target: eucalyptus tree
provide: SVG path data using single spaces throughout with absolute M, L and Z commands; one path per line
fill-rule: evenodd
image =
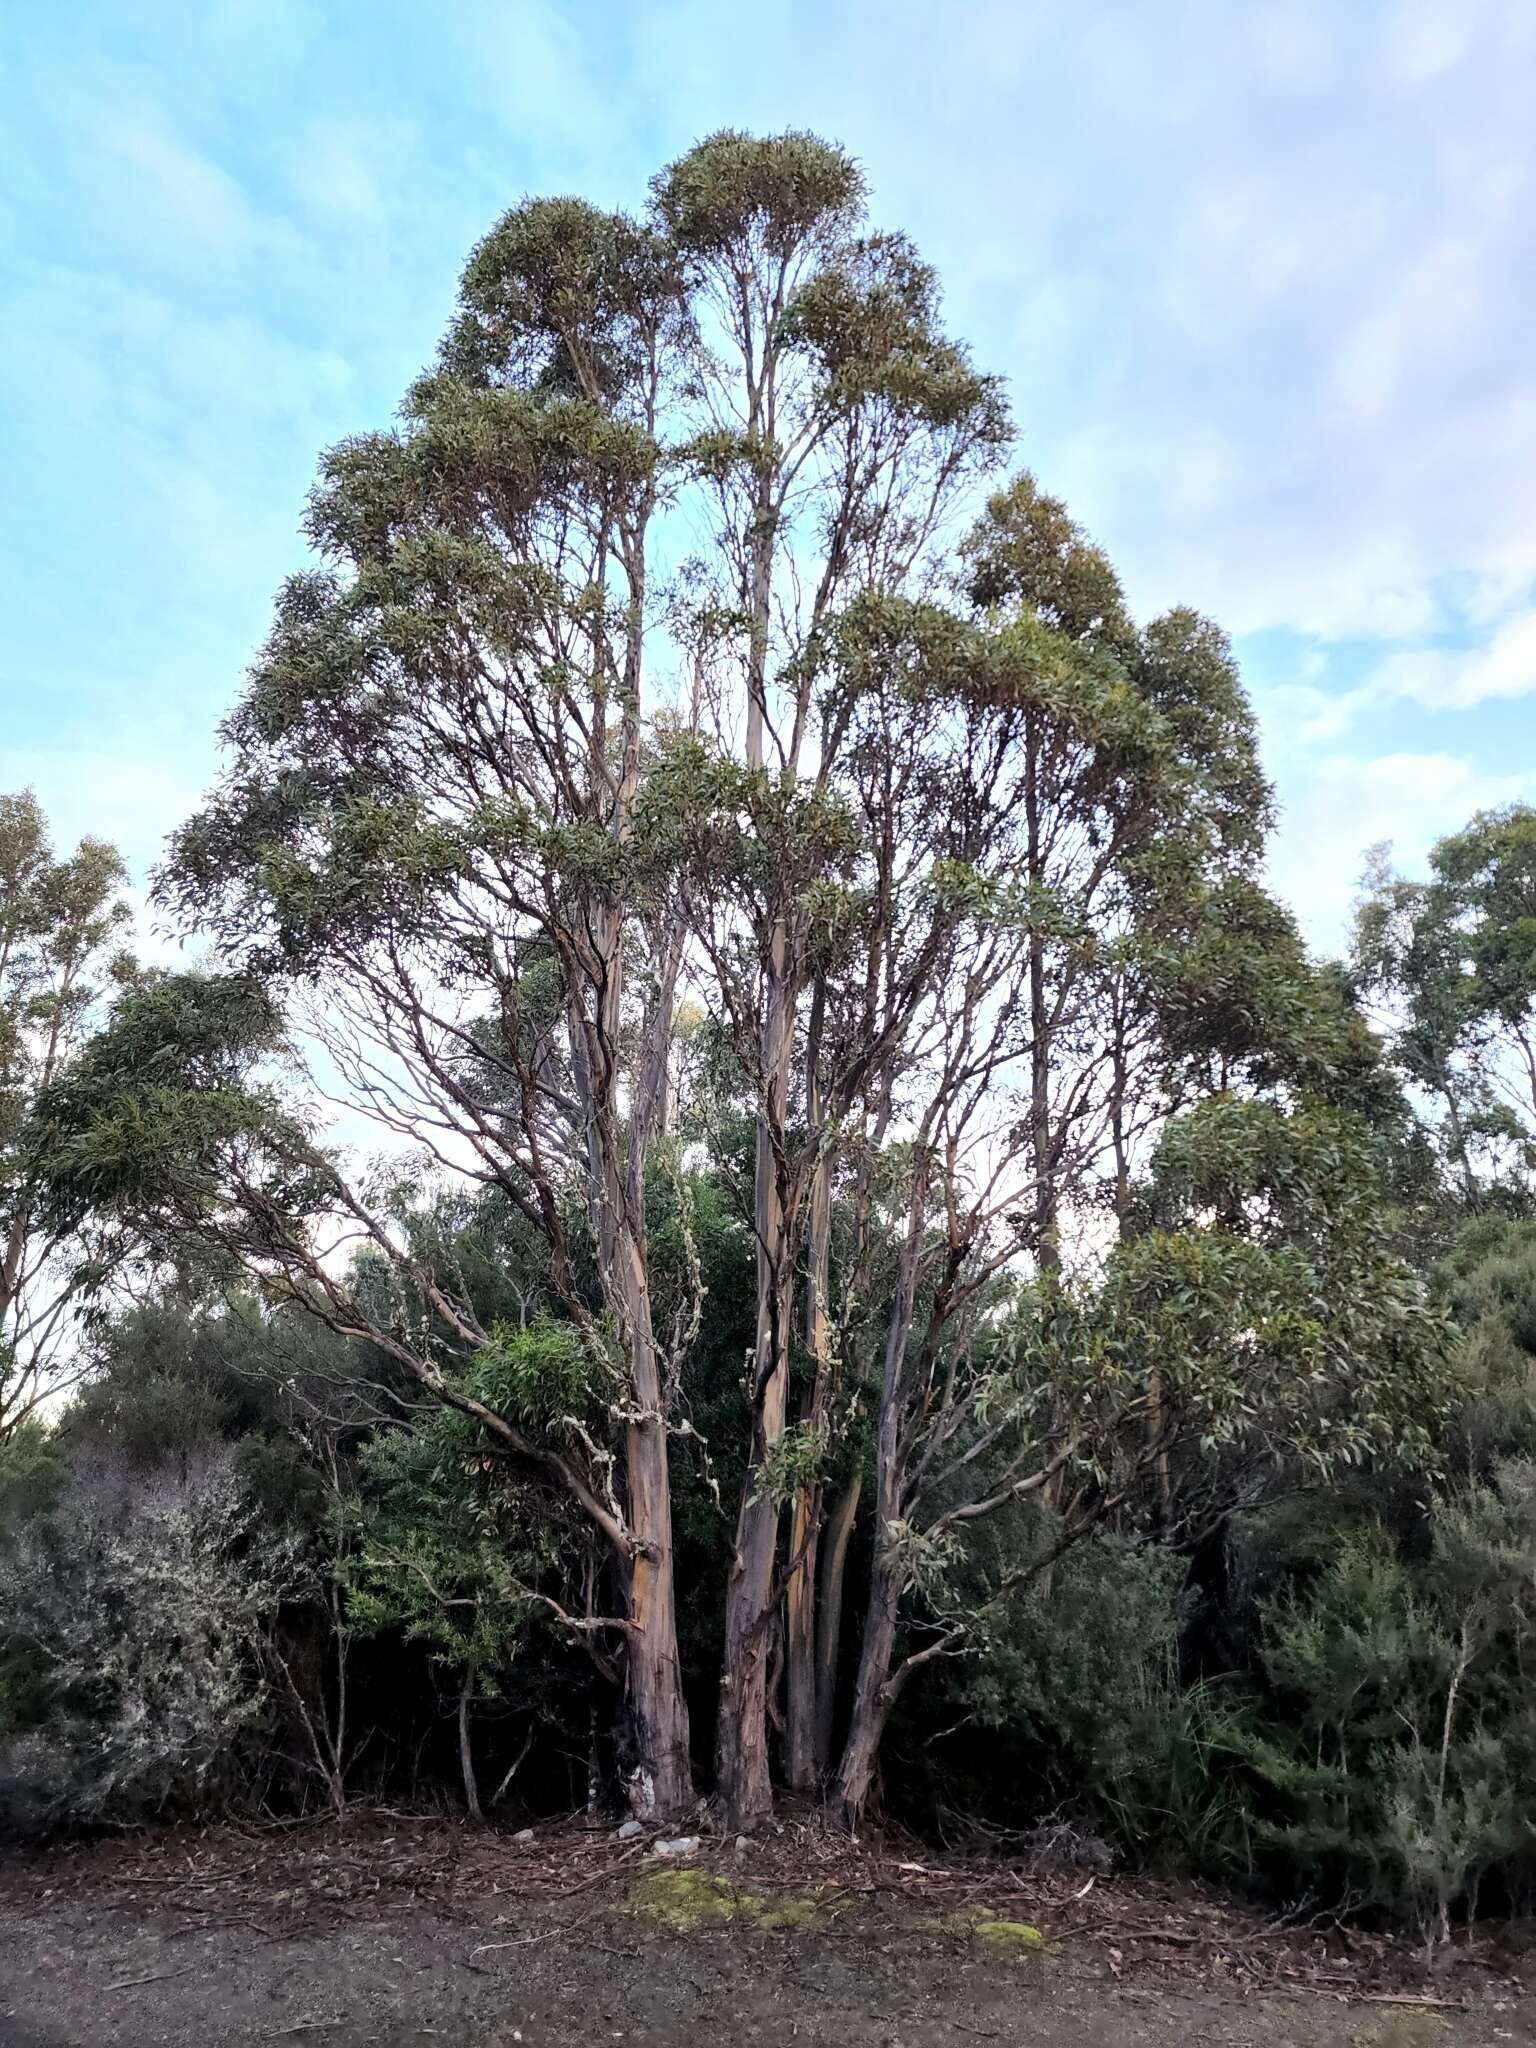
M 324 458 L 307 528 L 322 564 L 285 585 L 270 638 L 226 727 L 227 774 L 174 843 L 161 897 L 217 950 L 214 973 L 161 979 L 125 1008 L 36 1119 L 58 1216 L 132 1214 L 165 1244 L 199 1235 L 477 1424 L 526 1480 L 581 1517 L 605 1553 L 604 1596 L 565 1616 L 624 1677 L 636 1811 L 675 1815 L 692 1800 L 691 1738 L 678 1664 L 670 1448 L 689 1427 L 680 1381 L 706 1312 L 689 1185 L 711 1085 L 753 1129 L 753 1171 L 738 1192 L 756 1276 L 715 1747 L 721 1801 L 737 1826 L 769 1809 L 772 1646 L 783 1628 L 788 1778 L 807 1791 L 830 1775 L 843 1569 L 860 1483 L 844 1487 L 860 1405 L 872 1423 L 873 1575 L 838 1803 L 861 1810 L 897 1672 L 899 1623 L 968 1522 L 1031 1493 L 1051 1499 L 1101 1442 L 1134 1433 L 1138 1460 L 1164 1443 L 1154 1392 L 1121 1376 L 1084 1410 L 1081 1348 L 1064 1365 L 999 1337 L 1027 1287 L 1050 1316 L 1072 1227 L 1111 1187 L 1119 1209 L 1145 1142 L 1176 1100 L 1196 958 L 1260 847 L 1270 808 L 1247 708 L 1221 633 L 1185 610 L 1138 625 L 1106 558 L 1027 476 L 982 499 L 1011 432 L 999 388 L 942 329 L 936 280 L 903 237 L 868 231 L 858 167 L 814 137 L 716 135 L 661 173 L 639 218 L 562 198 L 517 206 L 473 253 L 438 361 L 409 391 L 398 427 L 345 442 Z M 427 1175 L 504 1206 L 542 1250 L 551 1318 L 503 1326 L 409 1225 Z M 325 1147 L 318 1110 L 327 1095 L 374 1122 L 387 1147 L 375 1168 Z
M 1528 1203 L 1536 1160 L 1536 809 L 1516 804 L 1503 811 L 1481 813 L 1431 849 L 1428 879 L 1418 882 L 1393 872 L 1386 848 L 1373 855 L 1357 914 L 1351 967 L 1361 987 L 1377 1006 L 1377 1017 L 1398 1068 L 1429 1120 L 1442 1159 L 1463 1204 L 1474 1211 L 1494 1201 Z
M 104 1195 L 133 1131 L 106 1112 L 112 1062 L 148 1054 L 154 1027 L 175 1041 L 155 1086 L 201 1078 L 197 1173 L 154 1186 L 166 1222 L 208 1230 L 347 1331 L 381 1344 L 437 1396 L 467 1409 L 577 1502 L 607 1544 L 639 1755 L 630 1789 L 638 1809 L 675 1813 L 690 1799 L 689 1732 L 677 1665 L 668 1467 L 680 1365 L 698 1302 L 654 1328 L 645 1189 L 673 1149 L 673 1018 L 691 936 L 666 847 L 636 826 L 656 747 L 690 733 L 740 756 L 752 805 L 794 820 L 815 799 L 805 749 L 817 633 L 859 590 L 921 576 L 956 490 L 1007 438 L 1000 397 L 938 329 L 935 282 L 902 238 L 861 233 L 862 178 L 845 154 L 812 138 L 717 135 L 659 176 L 644 219 L 605 213 L 574 199 L 518 206 L 473 254 L 437 365 L 410 390 L 398 429 L 345 442 L 324 460 L 307 527 L 324 566 L 289 581 L 246 695 L 226 725 L 227 777 L 176 840 L 162 895 L 222 950 L 223 976 L 164 984 L 101 1054 L 91 1086 L 98 1155 L 75 1160 Z M 494 1190 L 544 1236 L 555 1293 L 588 1374 L 584 1400 L 515 1424 L 465 1393 L 465 1372 L 494 1341 L 459 1291 L 424 1271 L 391 1221 L 386 1189 L 324 1160 L 301 1116 L 258 1118 L 249 1053 L 293 1054 L 300 1011 L 317 1081 L 444 1171 Z M 749 1815 L 766 1800 L 760 1636 L 771 1601 L 777 1515 L 757 1477 L 783 1426 L 791 1246 L 783 1189 L 789 1066 L 805 972 L 798 908 L 773 875 L 745 918 L 761 957 L 757 1041 L 759 1332 L 751 1383 L 754 1449 L 737 1525 L 720 1748 L 728 1804 Z M 357 1300 L 317 1244 L 319 1216 L 341 1217 L 403 1272 L 402 1300 L 430 1302 L 429 1326 Z M 704 528 L 703 566 L 684 558 Z
M 35 1098 L 59 1077 L 101 1015 L 110 993 L 130 970 L 118 943 L 130 913 L 121 893 L 126 875 L 116 851 L 103 841 L 85 838 L 71 857 L 55 857 L 41 808 L 31 791 L 0 795 L 0 1437 L 8 1434 L 77 1377 L 86 1354 L 75 1319 L 88 1282 L 109 1253 L 105 1243 L 88 1243 L 78 1231 L 55 1232 L 45 1221 L 35 1178 L 28 1169 L 23 1133 Z

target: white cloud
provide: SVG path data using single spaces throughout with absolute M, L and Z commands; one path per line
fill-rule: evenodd
M 253 201 L 236 177 L 174 134 L 149 110 L 124 111 L 104 119 L 95 118 L 84 135 L 75 133 L 76 162 L 91 191 L 99 223 L 113 233 L 126 257 L 135 264 L 169 262 L 178 268 L 213 265 L 225 268 L 292 245 L 292 230 Z
M 1389 719 L 1394 705 L 1408 702 L 1431 712 L 1465 713 L 1483 704 L 1536 695 L 1536 605 L 1505 616 L 1488 640 L 1458 650 L 1441 646 L 1393 650 L 1382 657 L 1360 685 L 1333 693 L 1310 682 L 1268 690 L 1263 698 L 1266 723 L 1283 743 L 1333 739 L 1368 718 Z
M 1337 55 L 1337 42 L 1320 10 L 1291 0 L 1275 1 L 1253 9 L 1249 25 L 1254 47 L 1264 74 L 1278 86 L 1303 91 L 1320 91 L 1330 82 Z
M 1510 34 L 1519 35 L 1524 0 L 1399 0 L 1387 9 L 1382 42 L 1388 71 L 1396 82 L 1412 87 L 1422 87 L 1460 64 L 1502 18 Z
M 911 229 L 946 281 L 953 324 L 1014 386 L 1026 460 L 1111 549 L 1139 609 L 1193 601 L 1238 634 L 1284 628 L 1311 645 L 1311 661 L 1264 705 L 1291 809 L 1277 863 L 1326 929 L 1370 839 L 1447 829 L 1510 780 L 1477 773 L 1476 707 L 1530 693 L 1536 551 L 1536 376 L 1530 368 L 1536 144 L 1529 103 L 1536 30 L 1533 0 L 1168 0 L 1157 8 L 1090 0 L 1068 10 L 989 0 L 942 11 L 921 0 L 789 0 L 767 19 L 698 0 L 649 0 L 590 25 L 552 0 L 468 0 L 445 11 L 328 9 L 309 0 L 216 0 L 184 21 L 87 0 L 23 25 L 7 47 L 18 118 L 0 138 L 1 228 L 24 258 L 8 262 L 12 393 L 25 395 L 8 457 L 30 483 L 4 556 L 10 637 L 55 692 L 158 707 L 131 763 L 201 743 L 259 635 L 272 582 L 299 557 L 294 529 L 315 449 L 342 431 L 382 422 L 440 329 L 457 264 L 497 211 L 527 190 L 572 189 L 634 205 L 650 170 L 715 126 L 812 126 L 847 143 L 869 170 L 878 220 Z M 1386 751 L 1404 705 L 1455 711 L 1467 723 L 1440 755 Z M 1330 688 L 1329 649 L 1368 637 L 1383 643 L 1363 685 Z M 1369 719 L 1357 759 L 1329 751 Z
M 1463 824 L 1474 811 L 1511 802 L 1529 793 L 1536 781 L 1530 770 L 1500 776 L 1482 772 L 1465 759 L 1445 754 L 1392 753 L 1365 759 L 1336 754 L 1311 761 L 1300 775 L 1282 778 L 1282 824 L 1268 862 L 1272 886 L 1297 910 L 1310 941 L 1323 952 L 1336 950 L 1344 941 L 1367 850 L 1383 840 L 1393 841 L 1397 863 L 1409 871 L 1421 867 L 1433 842 Z
M 1486 646 L 1468 653 L 1433 650 L 1404 651 L 1388 656 L 1361 692 L 1364 703 L 1378 705 L 1396 698 L 1407 698 L 1431 710 L 1464 710 L 1485 701 L 1514 698 L 1536 693 L 1536 608 L 1507 619 Z
M 103 839 L 118 847 L 128 865 L 136 888 L 142 889 L 162 852 L 166 837 L 189 816 L 210 778 L 211 750 L 180 755 L 134 751 L 131 771 L 125 771 L 125 749 L 132 741 L 126 731 L 119 746 L 7 749 L 5 788 L 32 787 L 47 817 L 56 849 L 72 848 L 83 836 Z
M 692 3 L 648 10 L 639 56 L 671 137 L 683 142 L 707 120 L 816 124 L 847 140 L 870 168 L 880 215 L 910 224 L 936 259 L 980 354 L 1014 374 L 1026 457 L 1108 544 L 1141 605 L 1192 600 L 1240 632 L 1279 627 L 1336 640 L 1373 635 L 1407 642 L 1451 628 L 1447 585 L 1491 581 L 1504 607 L 1536 576 L 1536 413 L 1529 374 L 1536 141 L 1528 100 L 1536 9 L 1525 0 L 1232 7 L 1227 0 L 1174 0 L 1155 11 L 1091 0 L 1065 17 L 999 0 L 942 14 L 897 0 L 787 9 L 778 36 Z

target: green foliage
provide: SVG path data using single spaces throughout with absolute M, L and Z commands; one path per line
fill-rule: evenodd
M 33 1518 L 47 1511 L 53 1504 L 66 1476 L 66 1467 L 59 1456 L 57 1444 L 41 1423 L 30 1419 L 0 1439 L 0 1542 Z
M 1536 1469 L 1506 1468 L 1495 1487 L 1469 1490 L 1438 1510 L 1429 1557 L 1414 1565 L 1371 1529 L 1341 1538 L 1310 1585 L 1270 1602 L 1263 1614 L 1262 1666 L 1271 1691 L 1267 1712 L 1233 1717 L 1229 1745 L 1268 1790 L 1276 1817 L 1262 1823 L 1261 1838 L 1285 1860 L 1294 1884 L 1319 1871 L 1356 1901 L 1381 1904 L 1414 1923 L 1428 1943 L 1447 1939 L 1451 1909 L 1464 1902 L 1472 1912 L 1488 1874 L 1530 1852 L 1536 1813 L 1528 1792 L 1536 1731 L 1526 1676 L 1536 1635 Z
M 1146 1219 L 1107 1261 L 1104 1304 L 1119 1346 L 1156 1360 L 1166 1397 L 1186 1409 L 1202 1450 L 1284 1445 L 1284 1456 L 1317 1478 L 1373 1460 L 1410 1469 L 1431 1468 L 1460 1389 L 1450 1327 L 1396 1247 L 1368 1132 L 1359 1119 L 1318 1104 L 1279 1105 L 1217 1096 L 1169 1124 L 1160 1138 L 1146 1195 Z M 1249 1475 L 1240 1465 L 1226 1474 L 1230 1500 L 1242 1500 Z
M 1536 1163 L 1536 1085 L 1531 1059 L 1536 1037 L 1536 920 L 1530 911 L 1536 871 L 1536 810 L 1517 804 L 1504 811 L 1481 813 L 1462 831 L 1439 842 L 1431 851 L 1429 880 L 1413 882 L 1392 872 L 1384 848 L 1374 856 L 1357 916 L 1353 965 L 1361 984 L 1378 1000 L 1395 1059 L 1425 1109 L 1447 1174 L 1466 1208 L 1525 1208 Z
M 212 972 L 138 975 L 108 962 L 121 871 L 93 842 L 58 863 L 30 798 L 0 801 L 0 1227 L 52 1233 L 69 1300 L 93 1298 L 88 1385 L 48 1439 L 14 1414 L 27 1363 L 12 1302 L 0 1301 L 0 1702 L 46 1810 L 78 1820 L 212 1804 L 263 1713 L 261 1654 L 325 1774 L 316 1726 L 354 1650 L 453 1678 L 472 1811 L 471 1703 L 530 1691 L 570 1652 L 642 1804 L 661 1728 L 675 1811 L 689 1799 L 675 1680 L 712 1706 L 722 1630 L 758 1676 L 806 1649 L 812 1543 L 784 1634 L 785 1522 L 813 1529 L 842 1481 L 863 1481 L 827 1691 L 840 1725 L 856 1654 L 860 1698 L 964 1727 L 966 1804 L 1022 1825 L 1074 1811 L 1132 1855 L 1329 1887 L 1443 1932 L 1489 1870 L 1512 1893 L 1526 1868 L 1536 1253 L 1528 1220 L 1536 1109 L 1523 1093 L 1536 1007 L 1536 825 L 1518 806 L 1441 843 L 1421 884 L 1376 871 L 1348 970 L 1310 961 L 1293 917 L 1254 882 L 1275 808 L 1229 641 L 1187 608 L 1138 622 L 1108 557 L 1028 474 L 990 491 L 1010 427 L 1002 389 L 946 330 L 937 278 L 904 236 L 868 230 L 859 166 L 818 137 L 723 131 L 661 171 L 636 217 L 565 197 L 515 205 L 472 252 L 441 349 L 388 430 L 352 436 L 323 457 L 306 520 L 318 566 L 289 580 L 226 736 L 226 774 L 174 841 L 157 896 L 214 955 Z M 339 1093 L 382 1131 L 387 1157 L 352 1161 L 318 1141 L 318 1102 Z M 404 1776 L 408 1717 L 380 1707 L 377 1769 Z M 109 1291 L 132 1242 L 145 1299 L 129 1312 Z M 1277 1502 L 1301 1498 L 1315 1541 L 1287 1542 Z M 303 1588 L 264 1565 L 301 1554 L 319 1567 Z M 1216 1560 L 1264 1560 L 1217 1591 Z
M 362 1450 L 356 1495 L 343 1512 L 338 1570 L 344 1591 L 347 1625 L 363 1635 L 394 1633 L 419 1644 L 456 1676 L 471 1672 L 481 1692 L 495 1692 L 529 1632 L 537 1601 L 532 1589 L 558 1555 L 549 1524 L 507 1484 L 505 1474 L 482 1475 L 476 1468 L 473 1437 L 446 1415 L 423 1430 L 391 1430 L 373 1437 Z
M 31 791 L 0 795 L 0 1248 L 0 1437 L 25 1423 L 73 1378 L 72 1355 L 92 1289 L 123 1253 L 113 1233 L 76 1215 L 63 1222 L 48 1213 L 44 1175 L 34 1147 L 32 1125 L 38 1099 L 72 1071 L 86 1037 L 137 971 L 118 943 L 131 914 L 120 893 L 127 876 L 115 849 L 100 840 L 84 839 L 72 857 L 55 858 L 42 811 Z
M 1536 1455 L 1536 1221 L 1485 1215 L 1464 1225 L 1435 1271 L 1436 1289 L 1461 1333 L 1457 1360 L 1469 1396 L 1458 1425 L 1463 1455 L 1473 1476 L 1486 1477 L 1499 1457 Z
M 789 1425 L 761 1462 L 757 1476 L 757 1489 L 760 1496 L 772 1500 L 780 1507 L 787 1506 L 799 1489 L 817 1480 L 824 1472 L 829 1451 L 827 1429 L 808 1423 Z
M 864 181 L 852 159 L 842 150 L 806 132 L 789 132 L 773 138 L 755 138 L 738 131 L 722 130 L 702 141 L 654 180 L 653 193 L 660 218 L 686 254 L 705 259 L 729 257 L 761 238 L 771 258 L 786 261 L 801 244 L 819 239 L 834 245 L 857 219 L 864 200 Z
M 994 1610 L 979 1654 L 950 1689 L 975 1726 L 992 1732 L 1000 1747 L 988 1766 L 1011 1783 L 1009 1805 L 1027 1821 L 1067 1806 L 1111 1834 L 1133 1855 L 1166 1849 L 1176 1751 L 1183 1734 L 1177 1655 L 1184 1571 L 1178 1558 L 1107 1533 L 1086 1541 L 1064 1555 L 1052 1572 Z M 991 1785 L 975 1789 L 982 1812 L 996 1809 Z
M 276 1088 L 259 1079 L 259 1063 L 283 1051 L 284 1033 L 271 994 L 250 976 L 206 976 L 189 973 L 152 976 L 125 998 L 73 1067 L 41 1095 L 29 1127 L 29 1145 L 44 1181 L 47 1209 L 62 1225 L 92 1212 L 185 1229 L 196 1216 L 216 1214 L 226 1196 L 224 1165 L 233 1149 L 266 1181 L 273 1218 L 312 1205 L 330 1191 L 318 1158 L 299 1123 L 284 1112 Z
M 201 1812 L 227 1793 L 250 1757 L 241 1754 L 267 1710 L 264 1644 L 276 1611 L 301 1582 L 296 1549 L 260 1530 L 255 1510 L 238 1485 L 229 1458 L 214 1455 L 136 1475 L 108 1466 L 74 1470 L 51 1506 L 8 1537 L 0 1553 L 0 1807 L 9 1829 L 43 1832 L 61 1826 L 134 1824 L 153 1815 Z
M 584 1415 L 593 1401 L 594 1362 L 576 1326 L 541 1312 L 525 1327 L 499 1321 L 491 1326 L 490 1341 L 478 1350 L 462 1374 L 465 1391 L 498 1412 L 524 1423 L 559 1429 Z

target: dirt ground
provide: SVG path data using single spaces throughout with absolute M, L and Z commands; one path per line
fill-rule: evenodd
M 384 1815 L 301 1833 L 178 1832 L 0 1862 L 0 2041 L 4 2048 L 203 2048 L 276 2041 L 335 2048 L 397 2048 L 435 2041 L 463 2048 L 583 2048 L 613 2041 L 732 2048 L 833 2042 L 839 2048 L 965 2048 L 968 2043 L 1259 2048 L 1432 2048 L 1432 2044 L 1536 2043 L 1536 2008 L 1522 1997 L 1517 1949 L 1474 1942 L 1430 1979 L 1410 1952 L 1379 1938 L 1267 1922 L 1193 1889 L 914 1858 L 897 1847 L 849 1849 L 803 1830 L 741 1848 L 708 1842 L 682 1863 L 661 1862 L 650 1846 L 579 1828 L 522 1841 Z

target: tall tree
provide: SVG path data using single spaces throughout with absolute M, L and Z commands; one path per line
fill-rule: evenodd
M 623 1670 L 635 1811 L 672 1816 L 692 1801 L 691 1737 L 678 1660 L 671 1450 L 689 1424 L 681 1376 L 705 1311 L 690 1180 L 704 1089 L 752 1134 L 736 1212 L 755 1267 L 714 1752 L 722 1805 L 743 1826 L 770 1807 L 769 1698 L 782 1643 L 789 1780 L 807 1791 L 830 1775 L 843 1568 L 861 1488 L 848 1478 L 861 1403 L 871 1425 L 872 1578 L 838 1803 L 861 1810 L 898 1671 L 903 1606 L 966 1523 L 1035 1492 L 1063 1513 L 1066 1476 L 1135 1423 L 1133 1462 L 1164 1454 L 1177 1421 L 1133 1375 L 1083 1404 L 1103 1350 L 1000 1349 L 999 1324 L 1025 1291 L 1054 1329 L 1072 1230 L 1105 1205 L 1125 1216 L 1141 1153 L 1218 1041 L 1241 1056 L 1247 988 L 1218 935 L 1267 911 L 1245 880 L 1270 814 L 1250 716 L 1222 634 L 1186 610 L 1138 625 L 1106 558 L 1027 476 L 993 495 L 967 543 L 953 544 L 1010 438 L 1000 390 L 943 331 L 936 280 L 903 237 L 866 230 L 858 167 L 815 137 L 711 137 L 655 179 L 643 218 L 547 199 L 514 208 L 472 255 L 438 363 L 410 389 L 399 428 L 346 442 L 325 457 L 307 528 L 325 566 L 291 581 L 227 737 L 226 777 L 175 841 L 161 896 L 218 949 L 217 971 L 148 986 L 46 1099 L 35 1128 L 61 1225 L 90 1210 L 209 1241 L 490 1434 L 527 1486 L 555 1491 L 604 1548 L 606 1598 L 569 1619 Z M 509 1331 L 416 1227 L 426 1178 L 504 1206 L 541 1250 L 548 1324 Z M 316 1112 L 326 1096 L 371 1119 L 395 1155 L 375 1169 L 324 1147 Z
M 223 786 L 179 837 L 163 894 L 222 945 L 232 978 L 165 986 L 151 1003 L 195 1070 L 246 1081 L 235 1039 L 275 1049 L 284 1032 L 251 976 L 271 986 L 321 1050 L 319 1080 L 452 1172 L 497 1190 L 546 1238 L 553 1286 L 589 1366 L 587 1406 L 534 1431 L 486 1411 L 480 1418 L 577 1500 L 607 1542 L 639 1750 L 631 1790 L 638 1810 L 675 1813 L 690 1799 L 689 1735 L 677 1661 L 667 1449 L 688 1312 L 666 1337 L 654 1328 L 645 1188 L 671 1113 L 673 1018 L 688 936 L 666 860 L 634 830 L 656 715 L 740 748 L 753 806 L 797 817 L 812 668 L 801 655 L 854 589 L 916 573 L 953 490 L 1007 431 L 996 391 L 937 330 L 933 278 L 900 238 L 859 236 L 862 181 L 844 153 L 810 138 L 716 136 L 662 175 L 643 221 L 560 199 L 517 207 L 473 254 L 438 366 L 411 390 L 400 430 L 347 442 L 326 458 L 308 529 L 328 568 L 290 582 L 249 691 L 226 728 L 232 763 Z M 384 1344 L 438 1396 L 464 1407 L 463 1369 L 490 1341 L 467 1301 L 413 1264 L 379 1191 L 320 1163 L 297 1119 L 265 1129 L 232 1098 L 228 1126 L 197 1125 L 205 1165 L 254 1144 L 263 1167 L 159 1196 L 288 1280 L 340 1327 Z M 789 1063 L 805 970 L 792 902 L 771 872 L 745 917 L 761 955 L 754 1083 L 758 1096 L 759 1343 L 750 1396 L 756 1450 L 740 1513 L 729 1617 L 720 1769 L 733 1810 L 760 1812 L 767 1795 L 760 1652 L 778 1522 L 755 1472 L 783 1427 L 790 1277 L 783 1190 Z M 316 1249 L 314 1225 L 272 1221 L 296 1185 L 368 1236 L 435 1310 L 428 1333 L 356 1301 Z M 704 573 L 661 582 L 705 510 L 716 531 Z M 95 1082 L 107 1087 L 108 1062 L 146 1044 L 137 1025 L 103 1051 Z
M 714 518 L 716 552 L 698 625 L 707 715 L 699 721 L 704 789 L 689 789 L 704 837 L 754 841 L 758 855 L 734 860 L 725 890 L 711 874 L 688 897 L 710 997 L 724 1001 L 757 1120 L 751 1224 L 758 1250 L 757 1336 L 749 1386 L 751 1441 L 728 1588 L 717 1753 L 720 1794 L 739 1825 L 764 1817 L 771 1804 L 767 1731 L 768 1634 L 780 1600 L 776 1572 L 782 1503 L 767 1471 L 787 1428 L 803 1224 L 812 1216 L 813 1249 L 804 1312 L 807 1343 L 825 1375 L 826 1128 L 852 1101 L 830 1102 L 817 1073 L 801 1088 L 792 1075 L 808 1000 L 817 1018 L 815 890 L 846 883 L 852 819 L 837 781 L 848 721 L 817 715 L 825 636 L 849 602 L 868 592 L 893 600 L 932 572 L 935 541 L 959 491 L 1006 443 L 1009 427 L 995 380 L 979 376 L 939 325 L 936 280 L 902 236 L 860 233 L 864 182 L 845 154 L 801 135 L 767 143 L 728 133 L 710 139 L 656 182 L 657 208 L 683 255 L 693 291 L 687 374 L 699 410 L 693 454 Z M 813 1527 L 801 1515 L 791 1573 L 790 1771 L 803 1783 L 809 1770 L 813 1708 L 804 1592 L 813 1571 Z
M 0 796 L 0 1437 L 8 1434 L 79 1376 L 86 1354 L 75 1319 L 88 1282 L 109 1254 L 105 1243 L 88 1244 L 78 1231 L 55 1232 L 44 1219 L 22 1139 L 33 1103 L 61 1074 L 103 1012 L 108 994 L 130 969 L 116 943 L 130 914 L 120 892 L 126 875 L 114 848 L 89 838 L 67 859 L 54 856 L 42 811 L 31 791 Z

